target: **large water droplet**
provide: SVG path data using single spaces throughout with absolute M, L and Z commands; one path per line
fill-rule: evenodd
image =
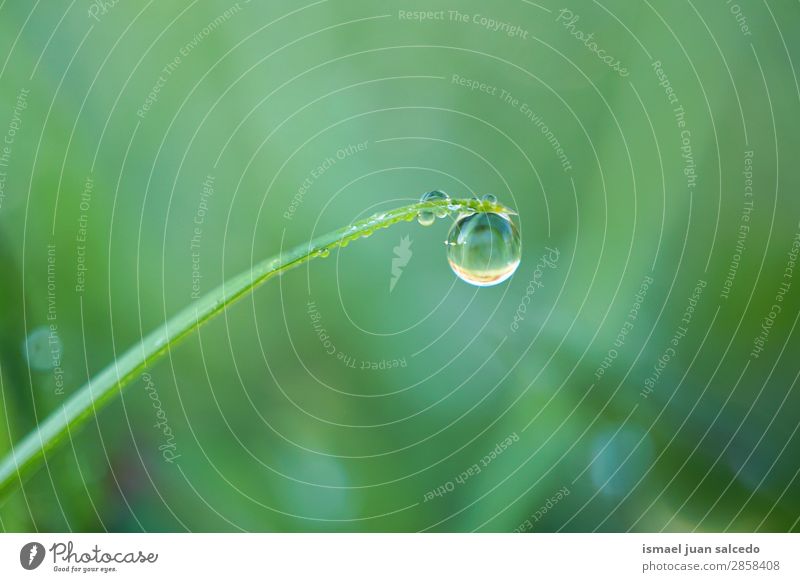
M 424 226 L 431 226 L 435 221 L 436 217 L 442 218 L 447 215 L 447 210 L 444 208 L 434 210 L 427 210 L 419 212 L 417 217 L 420 224 Z M 441 200 L 449 200 L 450 198 L 445 192 L 436 190 L 425 193 L 421 198 L 419 202 L 427 202 Z
M 498 284 L 510 278 L 518 267 L 521 257 L 521 242 L 518 230 L 508 216 L 494 213 L 477 213 L 460 217 L 450 230 L 446 244 L 449 264 L 457 276 L 466 282 L 479 286 L 490 286 Z
M 43 326 L 32 331 L 25 341 L 22 347 L 23 355 L 27 358 L 30 368 L 35 371 L 43 372 L 51 370 L 59 364 L 62 356 L 63 346 L 57 332 L 51 330 Z

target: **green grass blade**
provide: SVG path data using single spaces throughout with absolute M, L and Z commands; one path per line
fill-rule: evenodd
M 209 320 L 271 278 L 350 242 L 401 221 L 414 220 L 421 210 L 435 210 L 446 206 L 452 213 L 481 211 L 512 213 L 509 209 L 497 204 L 474 199 L 470 200 L 434 201 L 414 204 L 376 215 L 315 239 L 280 256 L 263 261 L 248 271 L 230 279 L 170 319 L 123 354 L 79 389 L 34 430 L 14 446 L 0 463 L 0 500 L 20 485 L 23 480 L 42 464 L 46 454 L 97 413 L 100 408 L 146 369 L 150 367 L 179 342 Z

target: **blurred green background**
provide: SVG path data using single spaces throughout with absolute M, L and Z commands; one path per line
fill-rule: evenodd
M 602 2 L 344 2 L 36 2 L 0 2 L 0 306 L 0 377 L 2 381 L 0 453 L 165 318 L 259 260 L 378 211 L 411 203 L 427 190 L 442 189 L 459 198 L 490 192 L 519 212 L 524 258 L 514 278 L 498 287 L 479 289 L 457 280 L 445 261 L 446 219 L 428 228 L 405 222 L 272 281 L 172 351 L 54 454 L 43 469 L 0 505 L 3 531 L 797 531 L 800 514 L 797 326 L 800 282 L 793 279 L 800 219 L 798 81 L 800 4 L 793 2 L 606 1 Z M 404 236 L 411 242 L 409 259 L 391 289 L 393 264 Z

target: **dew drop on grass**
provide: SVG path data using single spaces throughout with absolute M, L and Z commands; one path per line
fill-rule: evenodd
M 498 284 L 510 278 L 518 267 L 521 257 L 521 241 L 517 227 L 508 216 L 502 214 L 481 212 L 460 217 L 451 228 L 446 242 L 448 261 L 455 274 L 465 282 L 478 286 L 490 286 Z
M 46 327 L 39 327 L 31 332 L 25 341 L 22 347 L 23 354 L 26 358 L 31 369 L 40 372 L 45 372 L 51 370 L 60 361 L 63 348 L 61 341 L 56 332 L 52 332 Z
M 447 215 L 447 211 L 443 206 L 441 209 L 431 210 L 426 210 L 419 212 L 417 218 L 419 223 L 424 226 L 428 226 L 432 225 L 437 217 L 442 218 Z M 427 202 L 443 200 L 450 200 L 450 198 L 445 192 L 436 190 L 424 193 L 419 202 Z
M 430 226 L 434 224 L 436 217 L 435 213 L 431 211 L 421 211 L 418 215 L 417 219 L 420 225 L 425 226 Z

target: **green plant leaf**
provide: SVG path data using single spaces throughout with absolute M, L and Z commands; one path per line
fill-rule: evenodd
M 318 238 L 279 256 L 262 261 L 250 270 L 232 278 L 174 316 L 123 354 L 79 389 L 35 429 L 17 444 L 0 463 L 0 500 L 20 485 L 22 481 L 40 466 L 46 454 L 97 413 L 99 409 L 135 378 L 203 324 L 271 278 L 350 242 L 401 221 L 414 220 L 421 210 L 435 210 L 446 206 L 452 213 L 493 212 L 513 214 L 511 210 L 496 203 L 473 199 L 469 200 L 439 200 L 419 203 L 378 214 Z

